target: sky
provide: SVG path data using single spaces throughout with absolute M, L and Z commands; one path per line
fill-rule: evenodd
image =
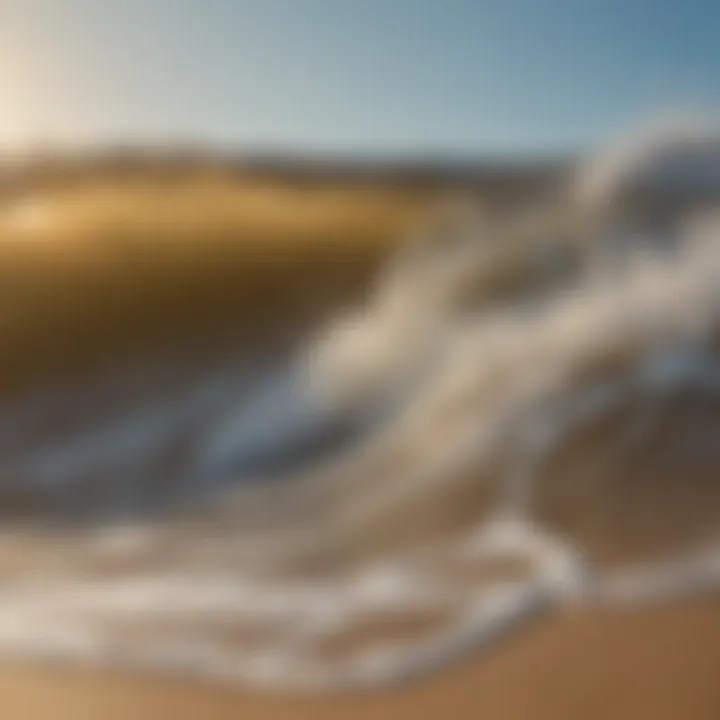
M 720 4 L 715 0 L 0 0 L 0 148 L 38 145 L 179 142 L 248 149 L 350 153 L 459 156 L 555 153 L 591 143 L 659 113 L 695 112 L 714 113 L 720 108 Z

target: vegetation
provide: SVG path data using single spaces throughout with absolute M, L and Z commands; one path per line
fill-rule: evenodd
M 329 306 L 359 293 L 388 247 L 399 239 L 425 203 L 423 194 L 400 188 L 385 188 L 328 182 L 305 186 L 279 180 L 251 180 L 180 174 L 163 178 L 88 179 L 41 190 L 26 189 L 7 198 L 0 211 L 0 338 L 0 389 L 20 388 L 52 373 L 81 372 L 91 366 L 140 352 L 228 340 L 234 342 L 287 341 L 290 329 L 317 320 Z

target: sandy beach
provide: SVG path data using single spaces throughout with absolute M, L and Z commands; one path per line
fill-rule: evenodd
M 720 716 L 720 687 L 717 682 L 717 668 L 720 661 L 720 605 L 716 600 L 637 611 L 595 614 L 571 612 L 537 623 L 483 658 L 470 659 L 431 678 L 404 688 L 358 696 L 324 697 L 271 696 L 225 687 L 213 687 L 199 683 L 14 665 L 0 670 L 0 715 L 9 720 L 108 720 L 193 719 L 222 720 L 241 717 L 250 720 L 357 720 L 377 717 L 392 720 L 434 720 L 438 718 L 485 718 L 507 720 L 553 719 L 614 720 L 714 720 Z
M 0 0 L 0 653 L 0 720 L 720 720 L 720 7 L 720 2 L 538 2 L 263 0 Z
M 346 636 L 366 641 L 363 612 L 387 591 L 386 578 L 413 578 L 400 606 L 379 604 L 392 635 L 433 588 L 463 588 L 461 599 L 434 600 L 427 615 L 463 617 L 462 600 L 516 572 L 543 571 L 558 603 L 585 580 L 585 571 L 673 557 L 716 540 L 720 494 L 716 482 L 720 371 L 687 338 L 704 327 L 706 347 L 717 351 L 716 253 L 680 252 L 671 274 L 655 256 L 620 285 L 578 281 L 579 294 L 554 294 L 555 271 L 576 273 L 574 249 L 531 214 L 532 238 L 498 220 L 488 253 L 477 254 L 476 225 L 416 237 L 412 251 L 400 252 L 396 239 L 421 202 L 413 195 L 293 188 L 253 194 L 249 185 L 213 181 L 210 187 L 168 188 L 143 211 L 135 193 L 112 192 L 96 211 L 103 223 L 77 220 L 60 233 L 64 204 L 41 206 L 58 217 L 30 243 L 11 222 L 1 252 L 9 301 L 0 317 L 6 349 L 0 361 L 0 398 L 9 401 L 0 421 L 0 446 L 4 475 L 0 506 L 9 528 L 0 549 L 0 646 L 54 652 L 99 647 L 98 664 L 181 648 L 232 652 L 253 642 L 247 622 L 268 597 L 283 600 L 276 625 L 258 631 L 259 649 L 319 628 L 305 621 L 332 618 L 325 603 L 309 614 L 288 590 L 302 573 L 323 602 L 347 569 L 353 602 L 339 592 Z M 491 720 L 715 720 L 720 717 L 720 604 L 716 598 L 607 612 L 576 609 L 552 612 L 470 656 L 443 655 L 443 669 L 406 685 L 359 694 L 291 695 L 193 679 L 7 660 L 0 668 L 0 720 L 226 720 L 318 720 L 487 718 Z M 240 492 L 239 482 L 257 479 L 298 481 L 285 492 Z M 473 557 L 455 534 L 492 523 L 494 534 L 478 534 L 484 551 Z M 449 543 L 417 564 L 402 553 L 445 534 Z M 353 576 L 355 563 L 389 556 L 391 572 Z M 349 445 L 326 438 L 355 422 L 378 433 L 352 436 Z M 253 594 L 265 574 L 289 583 L 277 593 Z M 104 223 L 112 208 L 128 227 L 108 238 Z M 528 320 L 524 298 L 544 288 L 538 313 Z M 548 248 L 559 251 L 551 274 L 541 262 Z M 99 202 L 94 192 L 75 199 L 81 209 Z M 709 585 L 682 574 L 672 576 L 682 585 Z M 668 352 L 667 337 L 689 352 Z M 302 657 L 293 670 L 308 670 Z

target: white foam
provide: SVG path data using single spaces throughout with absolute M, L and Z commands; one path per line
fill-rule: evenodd
M 339 418 L 361 416 L 371 429 L 335 453 L 281 473 L 252 469 L 273 485 L 243 489 L 197 516 L 43 535 L 29 530 L 17 541 L 34 552 L 45 552 L 30 570 L 4 575 L 0 593 L 0 650 L 153 668 L 267 685 L 321 689 L 392 682 L 428 672 L 470 649 L 484 646 L 533 616 L 572 601 L 610 607 L 706 591 L 720 583 L 720 550 L 711 540 L 691 554 L 607 574 L 593 567 L 580 544 L 553 534 L 534 517 L 534 483 L 549 456 L 581 425 L 603 415 L 632 394 L 648 412 L 624 439 L 650 428 L 666 397 L 684 387 L 720 393 L 720 365 L 708 348 L 709 333 L 720 326 L 720 229 L 704 227 L 701 236 L 686 230 L 674 256 L 646 246 L 626 252 L 621 273 L 588 267 L 561 288 L 548 290 L 529 313 L 526 301 L 508 299 L 472 315 L 458 309 L 457 298 L 472 271 L 490 261 L 499 246 L 492 238 L 448 244 L 429 262 L 415 256 L 394 263 L 366 307 L 335 322 L 286 364 L 252 377 L 253 393 L 224 393 L 230 378 L 219 375 L 176 398 L 147 401 L 143 407 L 90 430 L 82 429 L 12 459 L 29 479 L 60 487 L 100 467 L 111 473 L 133 467 L 151 477 L 169 437 L 195 429 L 189 452 L 191 480 L 200 485 L 219 469 L 224 481 L 259 454 L 275 454 L 324 430 Z M 387 540 L 380 557 L 343 558 L 344 548 L 414 522 L 413 504 L 426 497 L 442 511 L 458 486 L 493 481 L 501 491 L 495 504 L 479 509 L 477 522 L 443 538 L 408 549 Z M 430 611 L 438 613 L 438 627 L 394 643 L 381 635 L 335 659 L 323 654 L 324 643 L 373 619 L 411 618 Z M 338 550 L 340 566 L 316 575 L 292 569 Z M 231 633 L 247 627 L 270 629 L 258 648 Z M 493 566 L 520 559 L 522 567 L 509 579 L 493 572 Z M 607 157 L 608 177 L 626 177 L 623 164 Z M 124 569 L 94 576 L 91 568 L 120 562 Z M 459 577 L 449 570 L 460 562 L 466 572 Z M 594 241 L 608 252 L 605 237 L 595 237 Z

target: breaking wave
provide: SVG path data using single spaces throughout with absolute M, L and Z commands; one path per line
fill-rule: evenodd
M 558 193 L 505 218 L 483 217 L 465 203 L 448 208 L 449 223 L 429 230 L 390 260 L 365 307 L 337 319 L 286 361 L 229 363 L 187 372 L 164 365 L 26 399 L 0 411 L 0 452 L 4 469 L 0 605 L 0 651 L 158 670 L 298 688 L 331 689 L 396 681 L 431 669 L 490 642 L 527 619 L 570 602 L 606 606 L 652 601 L 712 588 L 720 579 L 720 453 L 715 437 L 720 421 L 720 226 L 709 206 L 617 204 L 645 180 L 662 181 L 678 167 L 688 176 L 688 148 L 707 165 L 713 146 L 707 133 L 673 133 L 642 142 L 642 152 L 605 152 L 580 168 L 580 193 Z M 35 522 L 15 523 L 18 511 Z

